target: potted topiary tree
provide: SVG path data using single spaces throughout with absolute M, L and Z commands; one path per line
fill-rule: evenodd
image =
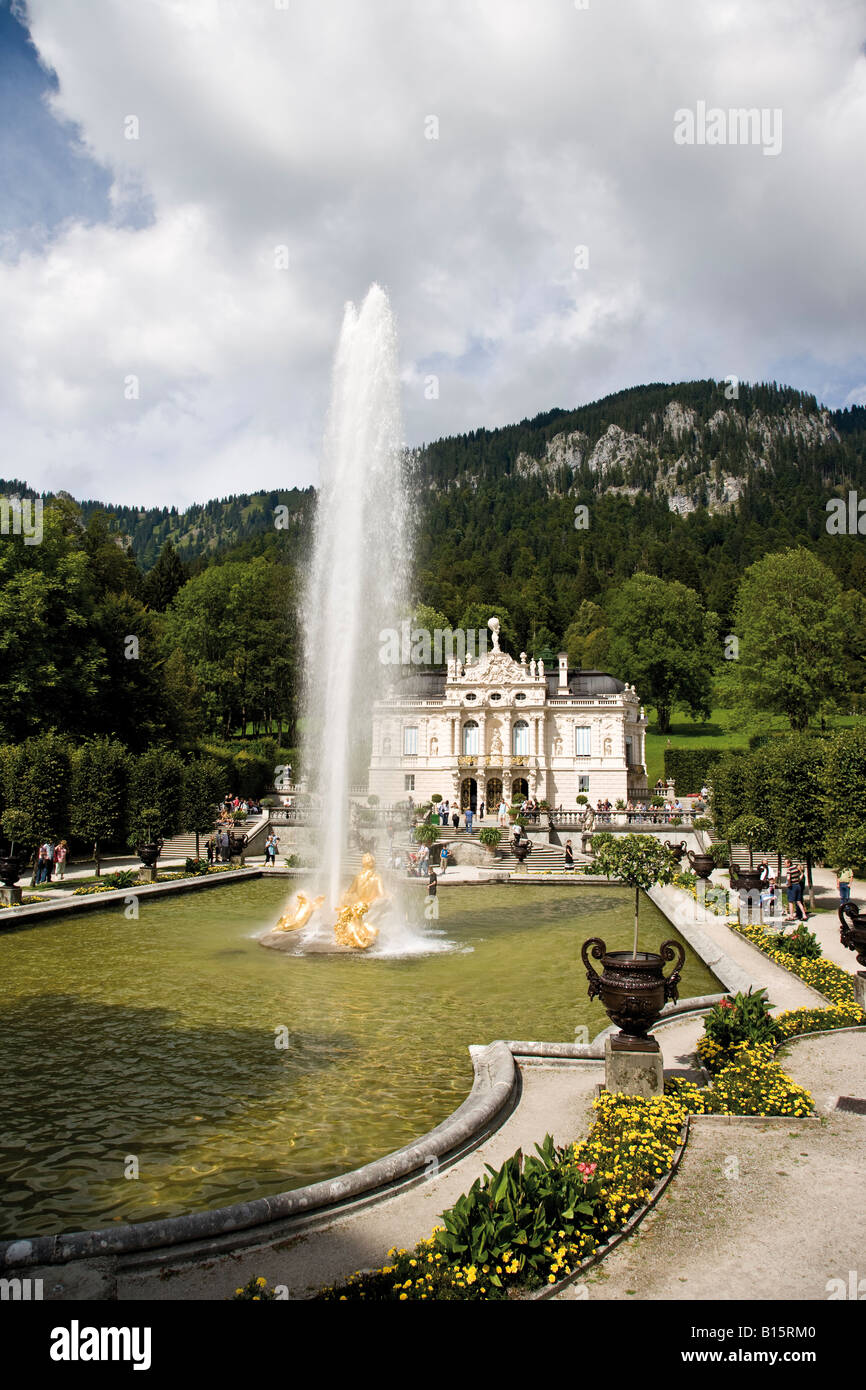
M 164 841 L 158 834 L 155 827 L 159 825 L 159 812 L 155 807 L 141 807 L 130 824 L 130 833 L 128 839 L 129 846 L 134 849 L 143 867 L 148 870 L 150 879 L 155 882 L 158 876 L 157 863 Z
M 658 952 L 638 951 L 640 893 L 656 885 L 670 883 L 678 870 L 670 852 L 650 835 L 632 835 L 618 838 L 605 831 L 591 837 L 592 860 L 582 871 L 617 879 L 633 887 L 635 893 L 633 950 L 629 951 L 609 951 L 601 938 L 590 938 L 582 944 L 581 953 L 589 984 L 589 998 L 599 997 L 610 1018 L 621 1028 L 615 1044 L 620 1047 L 657 1051 L 657 1044 L 646 1036 L 668 1000 L 676 1002 L 678 983 L 685 956 L 682 944 L 671 940 L 662 943 Z M 603 973 L 599 975 L 587 959 L 590 952 L 593 958 L 603 962 Z M 664 965 L 674 959 L 679 958 L 670 976 L 664 977 Z

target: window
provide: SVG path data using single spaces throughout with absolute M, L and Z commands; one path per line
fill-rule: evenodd
M 626 737 L 625 741 L 626 753 L 626 762 L 628 767 L 633 766 L 632 745 L 632 741 L 631 737 Z
M 588 794 L 590 787 L 590 780 L 588 775 L 578 775 L 578 794 Z
M 497 692 L 493 692 L 489 697 L 491 702 L 498 702 L 502 699 L 501 693 Z
M 586 757 L 590 756 L 591 748 L 590 744 L 591 738 L 591 726 L 575 726 L 575 757 Z
M 474 702 L 476 699 L 476 694 L 472 692 L 468 692 L 464 698 L 466 703 Z
M 523 692 L 519 692 L 515 694 L 515 702 L 524 702 L 526 699 L 526 694 Z
M 516 755 L 529 755 L 529 726 L 527 721 L 523 720 L 518 720 L 513 727 L 513 753 Z
M 403 751 L 404 755 L 417 755 L 418 751 L 418 726 L 405 726 L 403 733 Z
M 463 727 L 463 753 L 469 755 L 477 755 L 479 748 L 479 726 L 473 719 L 465 723 Z
M 413 792 L 415 789 L 415 777 L 413 773 L 408 775 L 404 775 L 404 790 L 408 792 Z

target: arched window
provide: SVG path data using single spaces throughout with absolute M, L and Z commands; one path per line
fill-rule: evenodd
M 464 754 L 477 755 L 479 748 L 479 727 L 477 721 L 471 720 L 465 723 L 463 727 L 463 750 Z
M 513 727 L 513 753 L 516 755 L 529 755 L 529 726 L 527 721 L 523 720 L 517 720 Z

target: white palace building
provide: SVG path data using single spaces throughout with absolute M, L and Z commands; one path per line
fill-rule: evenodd
M 413 674 L 390 686 L 386 697 L 374 704 L 369 789 L 386 806 L 412 797 L 417 805 L 436 794 L 476 810 L 480 800 L 494 812 L 503 795 L 507 803 L 527 795 L 573 811 L 577 796 L 583 792 L 594 807 L 598 800 L 626 800 L 646 795 L 645 748 L 646 717 L 634 688 L 599 670 L 569 671 L 566 654 L 558 655 L 558 670 L 546 672 L 542 661 L 515 660 L 500 650 L 495 630 L 493 649 L 472 662 L 451 659 L 443 670 Z

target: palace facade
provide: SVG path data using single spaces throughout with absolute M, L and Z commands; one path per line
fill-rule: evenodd
M 473 662 L 449 661 L 443 670 L 410 675 L 391 686 L 386 697 L 374 705 L 369 790 L 386 806 L 412 797 L 416 805 L 436 794 L 475 810 L 481 800 L 493 811 L 504 796 L 506 803 L 526 795 L 571 810 L 582 792 L 592 803 L 646 796 L 645 747 L 646 718 L 634 688 L 601 671 L 568 669 L 567 655 L 559 654 L 557 670 L 545 671 L 543 662 L 517 660 L 499 650 L 497 633 L 494 649 Z

